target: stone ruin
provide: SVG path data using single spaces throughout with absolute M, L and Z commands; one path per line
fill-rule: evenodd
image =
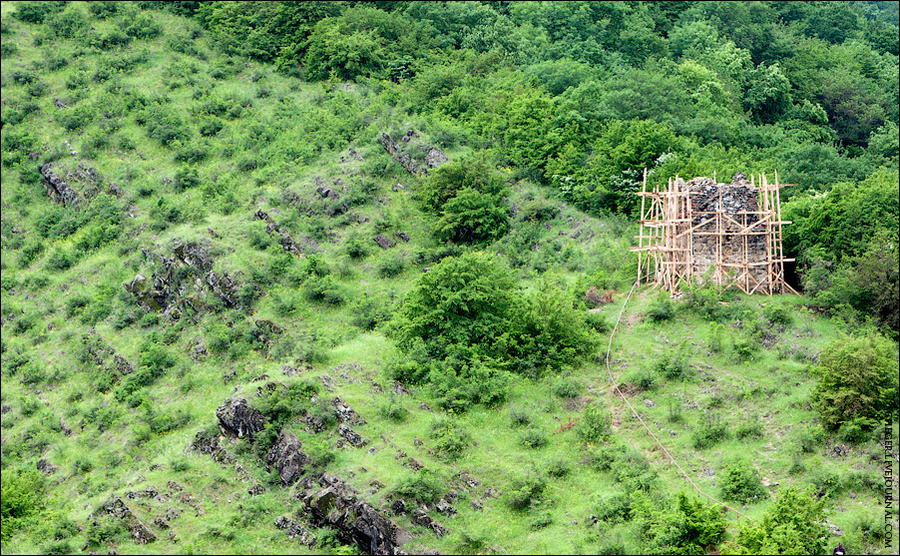
M 793 260 L 782 257 L 782 226 L 787 223 L 780 218 L 780 183 L 770 184 L 762 174 L 757 185 L 755 176 L 750 180 L 739 171 L 730 183 L 717 183 L 715 179 L 696 177 L 686 182 L 678 177 L 670 180 L 665 188 L 659 186 L 647 192 L 646 183 L 642 192 L 641 227 L 638 246 L 639 262 L 638 279 L 654 282 L 677 296 L 682 284 L 692 281 L 702 282 L 709 280 L 726 287 L 736 287 L 747 293 L 777 293 L 794 290 L 784 280 L 784 262 Z

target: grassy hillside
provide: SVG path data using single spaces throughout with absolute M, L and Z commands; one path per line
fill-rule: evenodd
M 367 550 L 338 527 L 323 526 L 302 497 L 323 487 L 300 481 L 288 486 L 265 458 L 282 428 L 295 434 L 309 457 L 303 480 L 335 476 L 404 531 L 402 549 L 411 553 L 652 553 L 678 550 L 740 552 L 740 535 L 751 522 L 732 513 L 707 512 L 699 522 L 725 526 L 710 542 L 673 537 L 692 534 L 677 495 L 701 501 L 617 396 L 605 367 L 607 341 L 636 274 L 633 219 L 613 212 L 582 212 L 564 190 L 548 187 L 465 125 L 408 107 L 409 83 L 363 77 L 309 82 L 268 62 L 227 51 L 196 18 L 135 3 L 49 3 L 42 22 L 14 16 L 24 3 L 2 3 L 2 385 L 3 553 L 361 553 Z M 897 554 L 897 504 L 887 518 L 894 530 L 892 546 L 884 546 L 884 448 L 871 421 L 830 431 L 815 408 L 821 353 L 852 338 L 878 334 L 871 323 L 822 311 L 821 304 L 803 296 L 742 296 L 699 287 L 676 301 L 644 286 L 630 299 L 611 349 L 613 380 L 697 485 L 759 523 L 790 487 L 799 487 L 807 504 L 823 503 L 825 547 L 841 542 L 853 553 Z M 403 342 L 425 276 L 466 257 L 488 261 L 511 285 L 503 300 L 530 316 L 491 352 L 424 356 Z M 447 220 L 424 203 L 441 172 L 413 175 L 385 150 L 386 133 L 420 164 L 432 145 L 463 169 L 485 161 L 502 194 L 477 191 L 476 202 L 493 199 L 508 230 L 470 242 L 449 240 L 440 230 Z M 249 440 L 220 431 L 217 407 L 241 396 L 273 423 Z M 336 396 L 364 419 L 351 426 L 367 443 L 358 448 L 342 434 Z M 467 389 L 487 375 L 506 385 L 491 402 L 473 401 Z M 291 517 L 316 537 L 304 540 L 275 525 L 279 516 Z M 122 519 L 103 510 L 111 496 L 119 496 L 134 516 Z M 130 528 L 137 518 L 157 537 L 143 545 Z M 612 293 L 612 303 L 595 305 L 585 295 L 590 288 Z M 51 173 L 76 192 L 47 194 Z M 450 366 L 462 378 L 446 387 L 435 378 Z M 205 454 L 197 438 L 215 438 L 223 450 Z M 888 417 L 896 461 L 897 412 Z M 885 341 L 896 369 L 896 342 Z M 561 323 L 562 331 L 543 330 L 542 323 Z M 416 508 L 445 529 L 428 526 Z M 527 344 L 544 350 L 531 359 Z

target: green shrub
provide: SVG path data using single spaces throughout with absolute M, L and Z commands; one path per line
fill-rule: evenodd
M 653 322 L 663 322 L 673 319 L 675 315 L 675 308 L 666 292 L 661 292 L 653 302 L 652 302 L 647 311 L 647 317 Z
M 552 389 L 553 393 L 558 396 L 564 398 L 574 398 L 578 397 L 581 391 L 581 387 L 580 383 L 573 379 L 569 378 L 559 378 L 554 383 Z
M 740 554 L 826 554 L 826 539 L 831 538 L 827 527 L 824 523 L 824 500 L 818 500 L 809 492 L 803 492 L 794 487 L 789 487 L 783 491 L 775 502 L 770 506 L 761 520 L 742 522 L 735 540 Z
M 509 508 L 516 511 L 524 511 L 530 509 L 540 498 L 546 487 L 546 481 L 542 477 L 536 476 L 530 476 L 518 479 L 511 482 L 504 495 L 504 501 Z
M 744 503 L 768 498 L 768 492 L 762 483 L 759 471 L 751 464 L 745 460 L 740 459 L 730 462 L 719 474 L 719 484 L 722 494 L 725 499 L 737 501 Z
M 605 439 L 611 434 L 611 418 L 608 412 L 597 404 L 588 404 L 584 409 L 580 420 L 576 428 L 577 435 L 583 440 L 587 442 L 597 442 Z
M 25 519 L 37 513 L 43 507 L 45 486 L 43 477 L 36 471 L 18 472 L 5 467 L 0 477 L 2 484 L 2 496 L 0 500 L 2 504 L 2 529 L 0 533 L 4 542 L 8 540 Z
M 559 459 L 554 459 L 547 462 L 544 467 L 547 473 L 550 477 L 559 478 L 566 476 L 570 472 L 571 468 L 570 462 L 565 459 L 557 458 Z
M 415 473 L 409 474 L 403 477 L 394 488 L 390 490 L 390 493 L 407 501 L 413 502 L 417 504 L 425 504 L 432 505 L 438 502 L 441 498 L 446 489 L 446 480 L 440 473 L 429 468 L 424 468 Z
M 622 493 L 603 496 L 597 503 L 592 506 L 593 513 L 598 520 L 612 524 L 630 521 L 633 516 L 632 507 L 632 499 L 628 494 Z
M 387 401 L 379 406 L 379 413 L 384 417 L 394 422 L 401 423 L 407 419 L 410 413 L 402 403 L 396 396 L 391 395 Z
M 520 409 L 512 408 L 509 413 L 510 420 L 513 427 L 519 427 L 527 425 L 531 423 L 531 415 L 527 411 Z
M 854 422 L 862 428 L 871 430 L 869 423 L 884 419 L 898 408 L 898 362 L 896 346 L 882 336 L 874 334 L 838 338 L 825 349 L 820 357 L 820 364 L 814 371 L 820 378 L 813 396 L 813 402 L 820 416 L 823 426 L 829 430 L 837 430 L 842 424 Z
M 764 433 L 764 428 L 762 422 L 755 416 L 750 417 L 745 415 L 735 430 L 735 435 L 739 440 L 743 440 L 747 438 L 757 439 L 763 437 Z
M 688 378 L 692 374 L 692 370 L 688 362 L 686 347 L 686 342 L 673 352 L 669 351 L 660 356 L 654 365 L 654 370 L 668 379 L 675 380 L 683 380 Z
M 520 437 L 519 442 L 523 447 L 534 449 L 540 448 L 544 446 L 548 443 L 548 437 L 541 431 L 536 429 L 532 429 L 527 431 Z
M 439 418 L 430 425 L 429 430 L 429 436 L 434 442 L 434 448 L 443 459 L 452 461 L 458 459 L 471 444 L 471 436 L 455 422 L 449 419 Z
M 727 425 L 718 414 L 709 413 L 703 417 L 692 435 L 692 444 L 695 449 L 706 449 L 724 440 L 728 439 L 730 433 Z
M 399 256 L 390 258 L 382 263 L 378 268 L 378 273 L 381 278 L 392 278 L 402 273 L 406 267 L 406 262 L 402 257 Z

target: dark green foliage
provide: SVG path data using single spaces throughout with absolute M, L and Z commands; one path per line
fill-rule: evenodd
M 424 468 L 415 473 L 405 476 L 391 491 L 392 494 L 409 502 L 431 505 L 435 504 L 443 495 L 446 489 L 446 480 L 440 473 L 429 468 Z
M 51 15 L 57 13 L 65 8 L 66 2 L 60 1 L 37 1 L 35 2 L 25 2 L 17 6 L 17 9 L 13 12 L 13 16 L 24 22 L 31 23 L 43 23 L 46 18 Z
M 881 420 L 897 411 L 898 367 L 896 346 L 882 336 L 871 334 L 846 337 L 825 348 L 819 359 L 820 363 L 816 370 L 820 380 L 812 399 L 825 427 L 830 430 L 835 430 L 843 424 L 859 419 Z
M 564 398 L 577 398 L 581 391 L 581 386 L 577 381 L 567 378 L 559 378 L 554 383 L 552 390 L 555 395 Z
M 504 501 L 509 508 L 516 511 L 525 511 L 529 509 L 538 502 L 546 487 L 546 480 L 536 475 L 515 480 L 509 485 L 504 495 Z
M 819 554 L 827 552 L 826 541 L 829 537 L 828 528 L 823 524 L 825 500 L 817 500 L 812 492 L 799 490 L 790 486 L 782 492 L 760 521 L 744 523 L 740 528 L 735 540 L 740 554 L 784 554 L 788 553 Z
M 642 498 L 637 512 L 644 540 L 650 543 L 652 553 L 691 554 L 703 555 L 714 549 L 725 537 L 726 521 L 719 508 L 699 500 L 692 500 L 682 493 L 678 493 L 676 505 L 667 504 L 654 507 L 647 498 Z
M 508 205 L 503 199 L 506 189 L 505 184 L 488 166 L 486 160 L 470 158 L 447 163 L 432 172 L 418 193 L 425 209 L 437 216 L 436 235 L 443 240 L 464 243 L 496 239 L 504 235 L 509 228 L 508 217 Z
M 4 542 L 8 540 L 24 520 L 38 512 L 44 506 L 43 495 L 45 488 L 43 477 L 37 471 L 33 470 L 26 472 L 18 472 L 5 468 L 2 474 L 2 538 Z
M 727 425 L 718 414 L 710 412 L 703 416 L 703 417 L 692 435 L 692 444 L 695 449 L 705 449 L 729 438 L 730 433 Z
M 534 449 L 540 448 L 544 446 L 548 443 L 548 438 L 542 431 L 535 429 L 530 429 L 520 436 L 520 444 L 524 447 Z
M 671 380 L 684 380 L 690 378 L 693 370 L 688 363 L 687 352 L 687 344 L 683 344 L 673 351 L 665 351 L 654 364 L 654 371 Z
M 624 493 L 619 493 L 602 497 L 593 507 L 593 513 L 597 519 L 611 524 L 629 521 L 633 517 L 632 508 L 632 501 L 631 497 Z
M 453 461 L 461 457 L 463 453 L 471 444 L 471 436 L 462 427 L 452 420 L 444 418 L 439 418 L 430 425 L 429 430 L 429 437 L 433 442 L 434 449 L 438 452 L 439 456 L 448 461 Z
M 589 404 L 584 409 L 580 420 L 576 430 L 579 437 L 588 442 L 596 442 L 607 439 L 611 431 L 611 418 L 607 411 L 596 404 Z
M 624 445 L 605 444 L 592 449 L 589 453 L 587 463 L 599 471 L 610 472 L 618 482 L 622 483 L 628 492 L 644 491 L 649 492 L 654 488 L 658 474 L 651 468 L 650 464 L 642 454 Z
M 382 416 L 396 423 L 402 423 L 407 419 L 410 413 L 399 398 L 391 395 L 388 400 L 383 403 L 379 406 L 379 411 Z
M 675 317 L 675 309 L 667 293 L 661 293 L 657 298 L 650 306 L 647 311 L 647 317 L 653 322 L 662 322 L 670 320 Z
M 718 475 L 722 496 L 726 499 L 745 503 L 768 498 L 768 492 L 762 484 L 759 471 L 748 461 L 741 459 L 728 463 Z

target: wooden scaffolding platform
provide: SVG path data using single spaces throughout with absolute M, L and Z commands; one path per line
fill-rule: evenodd
M 637 247 L 631 248 L 638 253 L 638 279 L 654 283 L 670 292 L 674 296 L 679 294 L 682 284 L 710 279 L 716 284 L 726 287 L 736 287 L 748 294 L 798 293 L 785 282 L 784 263 L 794 261 L 783 256 L 782 245 L 782 227 L 791 223 L 781 220 L 779 189 L 787 184 L 779 184 L 776 171 L 774 183 L 769 183 L 764 173 L 753 177 L 748 183 L 741 173 L 742 183 L 719 184 L 713 179 L 697 178 L 686 183 L 678 177 L 670 178 L 665 189 L 658 185 L 648 192 L 645 169 L 641 197 L 640 229 Z M 736 192 L 744 195 L 735 202 Z

